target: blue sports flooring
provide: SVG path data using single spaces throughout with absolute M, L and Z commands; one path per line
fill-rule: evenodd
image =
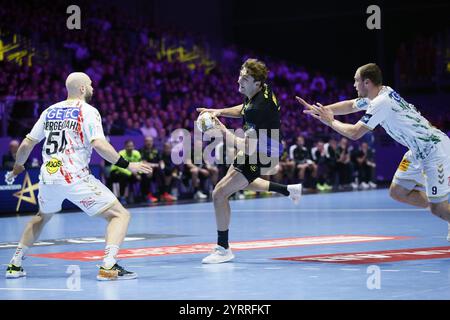
M 234 250 L 235 261 L 218 265 L 201 265 L 201 259 L 208 253 L 185 253 L 163 250 L 167 254 L 120 259 L 119 264 L 138 273 L 138 279 L 124 281 L 100 282 L 96 280 L 97 266 L 102 261 L 82 261 L 30 256 L 25 260 L 23 265 L 28 274 L 26 278 L 14 279 L 0 278 L 0 299 L 144 299 L 175 300 L 256 299 L 260 300 L 349 299 L 450 299 L 450 258 L 420 259 L 356 264 L 309 261 L 275 260 L 279 258 L 359 252 L 365 252 L 450 246 L 447 240 L 447 223 L 433 216 L 429 211 L 398 203 L 390 199 L 386 189 L 366 191 L 304 195 L 299 205 L 294 205 L 288 198 L 280 197 L 231 201 L 232 217 L 230 232 L 230 243 L 260 240 L 273 240 L 265 243 L 263 248 L 249 244 L 245 250 Z M 132 217 L 128 233 L 133 241 L 125 241 L 121 249 L 144 248 L 157 248 L 169 246 L 216 243 L 216 230 L 212 202 L 130 209 Z M 103 237 L 106 224 L 104 220 L 75 212 L 55 215 L 40 236 L 41 244 L 32 248 L 29 254 L 40 254 L 103 250 L 105 245 L 96 238 Z M 4 271 L 14 251 L 7 243 L 17 241 L 30 216 L 0 217 L 0 260 Z M 304 245 L 285 246 L 290 238 L 304 238 L 315 237 L 318 241 Z M 402 237 L 394 240 L 382 238 L 378 241 L 352 242 L 352 235 L 376 237 Z M 332 243 L 337 236 L 351 239 L 346 243 Z

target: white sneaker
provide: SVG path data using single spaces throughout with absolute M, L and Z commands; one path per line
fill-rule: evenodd
M 302 184 L 296 184 L 294 185 L 288 185 L 287 188 L 289 192 L 290 192 L 289 197 L 294 203 L 294 204 L 298 204 L 302 195 Z
M 354 183 L 351 183 L 351 186 L 353 190 L 357 190 L 358 188 L 358 184 L 356 182 L 352 182 Z
M 16 266 L 10 263 L 11 264 L 8 264 L 7 270 L 5 274 L 5 277 L 8 278 L 17 278 L 24 277 L 26 276 L 26 272 L 24 270 L 21 266 Z
M 208 198 L 206 194 L 205 194 L 199 190 L 199 191 L 196 192 L 194 196 L 195 199 L 206 199 Z
M 447 241 L 449 241 L 450 243 L 450 223 L 448 223 L 448 230 Z
M 366 190 L 370 188 L 369 184 L 364 182 L 363 181 L 360 185 L 363 190 Z
M 234 259 L 234 256 L 230 248 L 226 249 L 221 246 L 217 245 L 216 245 L 211 254 L 203 259 L 202 262 L 204 264 L 217 264 L 226 262 L 230 261 Z
M 369 183 L 369 187 L 373 189 L 377 188 L 377 184 L 373 183 L 375 182 L 370 181 Z

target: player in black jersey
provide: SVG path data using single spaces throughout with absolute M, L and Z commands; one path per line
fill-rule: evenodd
M 227 141 L 234 141 L 238 151 L 233 163 L 224 177 L 218 182 L 213 192 L 213 200 L 218 231 L 218 242 L 212 253 L 203 259 L 202 263 L 220 263 L 229 261 L 234 258 L 228 243 L 228 230 L 230 222 L 230 207 L 228 198 L 237 191 L 245 189 L 256 191 L 273 191 L 290 197 L 294 202 L 298 202 L 301 196 L 302 184 L 283 185 L 265 180 L 259 177 L 263 174 L 268 175 L 277 173 L 277 166 L 280 152 L 279 147 L 280 136 L 279 132 L 280 126 L 280 107 L 274 93 L 266 82 L 268 70 L 264 63 L 255 59 L 249 59 L 242 65 L 238 81 L 239 92 L 245 96 L 244 103 L 233 107 L 218 109 L 197 108 L 200 113 L 211 112 L 217 123 L 217 127 L 224 134 Z M 244 138 L 238 137 L 227 129 L 217 118 L 219 116 L 234 118 L 243 118 L 243 128 L 245 132 Z

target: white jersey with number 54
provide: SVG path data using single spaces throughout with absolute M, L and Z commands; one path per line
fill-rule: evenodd
M 105 138 L 103 131 L 101 119 L 99 112 L 92 106 L 83 101 L 76 99 L 69 99 L 53 105 L 44 110 L 39 119 L 27 137 L 32 140 L 39 142 L 43 139 L 45 139 L 42 151 L 43 162 L 39 176 L 41 183 L 48 184 L 70 184 L 89 175 L 89 166 L 92 150 L 91 141 L 98 138 Z

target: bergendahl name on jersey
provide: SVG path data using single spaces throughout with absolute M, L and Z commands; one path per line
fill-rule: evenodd
M 68 129 L 76 131 L 78 127 L 79 108 L 58 108 L 56 109 L 52 109 L 47 112 L 45 126 L 44 130 L 53 131 L 59 130 Z

